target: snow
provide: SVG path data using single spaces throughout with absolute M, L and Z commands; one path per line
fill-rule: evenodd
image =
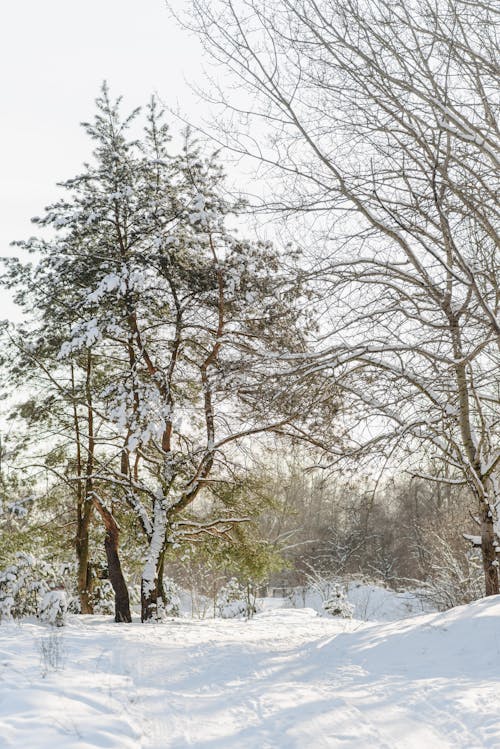
M 373 584 L 352 580 L 346 583 L 346 599 L 354 608 L 354 618 L 364 621 L 391 621 L 401 619 L 413 615 L 429 611 L 429 606 L 412 591 L 399 592 Z M 323 602 L 328 599 L 335 587 L 335 582 L 329 584 L 327 580 L 321 580 L 304 588 L 295 588 L 291 598 L 292 605 L 299 607 L 308 607 L 321 614 L 325 614 Z M 290 605 L 290 599 L 283 598 L 282 606 Z M 267 606 L 267 601 L 262 605 Z
M 398 621 L 377 623 L 321 617 L 312 609 L 270 608 L 251 620 L 175 619 L 153 624 L 115 624 L 102 616 L 71 617 L 68 626 L 58 630 L 35 622 L 9 623 L 0 625 L 0 746 L 36 749 L 186 749 L 193 746 L 202 749 L 402 749 L 474 749 L 480 747 L 500 747 L 499 637 L 500 597 L 494 597 L 438 614 L 425 614 Z

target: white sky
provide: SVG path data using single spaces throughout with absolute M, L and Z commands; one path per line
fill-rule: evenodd
M 24 239 L 34 233 L 29 219 L 57 196 L 56 182 L 74 176 L 89 155 L 91 146 L 79 123 L 92 117 L 95 99 L 103 79 L 108 80 L 112 95 L 123 95 L 125 110 L 145 103 L 154 91 L 168 107 L 180 107 L 187 115 L 198 105 L 185 80 L 200 80 L 202 75 L 201 54 L 196 40 L 179 29 L 166 10 L 164 0 L 7 0 L 0 0 L 0 66 L 1 72 L 0 119 L 0 256 L 14 253 L 8 244 L 15 239 Z M 12 315 L 12 306 L 1 291 L 0 318 Z M 179 9 L 185 6 L 184 0 L 177 0 L 172 4 Z

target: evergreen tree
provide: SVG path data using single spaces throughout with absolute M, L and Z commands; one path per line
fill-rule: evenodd
M 18 289 L 17 300 L 31 311 L 31 325 L 21 331 L 23 356 L 36 361 L 69 416 L 72 407 L 72 431 L 76 465 L 69 480 L 78 488 L 79 524 L 87 531 L 92 508 L 97 510 L 106 525 L 108 562 L 115 591 L 124 585 L 118 558 L 118 528 L 112 507 L 125 504 L 135 515 L 146 540 L 142 585 L 142 620 L 152 617 L 162 592 L 163 565 L 167 546 L 175 542 L 175 527 L 196 499 L 213 482 L 233 480 L 237 446 L 263 432 L 292 430 L 296 419 L 306 420 L 310 413 L 291 396 L 290 384 L 279 377 L 284 355 L 305 351 L 301 289 L 296 277 L 286 270 L 283 256 L 268 243 L 243 240 L 227 226 L 243 206 L 227 197 L 222 170 L 216 156 L 205 159 L 188 131 L 180 154 L 171 155 L 168 129 L 154 99 L 148 107 L 143 137 L 139 141 L 129 136 L 140 110 L 123 119 L 104 85 L 94 121 L 84 125 L 95 145 L 94 159 L 80 175 L 62 184 L 68 198 L 48 207 L 36 223 L 53 231 L 50 240 L 31 239 L 21 245 L 41 258 L 34 268 L 12 263 L 8 283 Z M 86 559 L 80 563 L 80 590 L 85 589 Z M 48 362 L 37 352 L 46 345 Z M 323 398 L 335 399 L 332 387 Z

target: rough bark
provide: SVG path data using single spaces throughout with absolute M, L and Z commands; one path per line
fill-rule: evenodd
M 109 577 L 115 596 L 115 622 L 120 623 L 128 623 L 132 621 L 130 609 L 129 594 L 122 570 L 118 552 L 118 543 L 119 531 L 115 522 L 112 527 L 107 528 L 105 539 L 105 549 L 107 557 Z
M 74 370 L 72 365 L 71 375 L 73 394 L 73 415 L 76 443 L 76 469 L 79 480 L 77 486 L 77 530 L 75 542 L 75 548 L 77 559 L 77 588 L 81 614 L 93 614 L 92 595 L 93 580 L 89 556 L 89 532 L 92 509 L 92 502 L 86 495 L 86 487 L 81 479 L 83 475 L 83 466 L 80 421 L 76 405 Z M 88 368 L 87 373 L 87 381 L 90 373 Z
M 120 623 L 128 623 L 132 621 L 130 607 L 129 595 L 127 585 L 123 573 L 119 556 L 119 527 L 111 512 L 95 497 L 94 500 L 94 505 L 102 518 L 106 529 L 105 540 L 105 549 L 107 558 L 109 578 L 115 595 L 115 622 Z
M 497 595 L 499 592 L 499 581 L 498 566 L 496 548 L 496 537 L 494 529 L 494 521 L 488 507 L 486 506 L 482 510 L 481 525 L 481 547 L 483 566 L 485 581 L 485 591 L 487 596 L 492 595 Z
M 157 586 L 157 581 L 154 581 L 153 586 L 142 579 L 141 586 L 141 622 L 149 621 L 153 619 L 157 608 L 158 593 Z
M 141 585 L 141 621 L 144 622 L 156 618 L 159 612 L 159 605 L 165 604 L 165 595 L 163 582 L 164 564 L 165 550 L 164 548 L 158 558 L 155 576 L 152 583 L 143 579 Z
M 76 546 L 77 564 L 77 587 L 80 604 L 80 610 L 82 614 L 93 614 L 92 597 L 92 590 L 93 582 L 89 560 L 89 529 L 92 507 L 92 503 L 88 501 L 84 501 L 78 509 Z
M 460 362 L 454 366 L 459 406 L 459 425 L 465 454 L 470 466 L 469 473 L 473 478 L 470 482 L 479 498 L 481 550 L 486 596 L 500 594 L 497 553 L 497 541 L 494 524 L 494 505 L 490 503 L 486 489 L 488 482 L 487 477 L 483 475 L 481 463 L 476 445 L 478 441 L 473 439 L 473 428 L 469 404 L 471 396 L 465 363 L 465 359 L 457 316 L 450 313 L 452 339 L 455 361 Z
M 157 585 L 158 597 L 160 597 L 164 605 L 166 602 L 164 584 L 164 568 L 165 554 L 166 550 L 164 549 L 160 557 L 158 568 L 157 581 Z
M 494 515 L 499 504 L 498 487 L 498 478 L 495 467 L 499 457 L 482 478 L 482 483 L 485 489 L 485 499 L 482 504 L 480 517 L 481 523 L 481 546 L 485 583 L 486 596 L 500 594 L 499 556 L 499 540 Z
M 165 551 L 167 531 L 167 512 L 164 498 L 155 498 L 153 512 L 153 532 L 149 542 L 148 554 L 142 575 L 141 586 L 141 622 L 147 621 L 155 617 L 157 612 L 158 600 L 161 596 L 162 588 L 163 562 Z

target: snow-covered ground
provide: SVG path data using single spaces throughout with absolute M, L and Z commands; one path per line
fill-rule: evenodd
M 250 621 L 176 619 L 160 624 L 116 625 L 103 617 L 74 617 L 64 630 L 29 622 L 0 625 L 0 747 L 22 749 L 246 749 L 474 749 L 478 747 L 500 747 L 500 596 L 438 614 L 426 614 L 387 623 L 372 623 L 324 618 L 311 609 L 268 609 Z
M 355 618 L 364 621 L 393 621 L 417 614 L 431 612 L 431 607 L 423 602 L 422 598 L 412 591 L 397 592 L 379 585 L 352 580 L 346 582 L 341 586 L 345 592 L 346 600 L 353 606 Z M 319 613 L 324 614 L 323 600 L 328 598 L 335 586 L 334 582 L 330 583 L 326 580 L 321 580 L 315 585 L 309 585 L 303 588 L 295 588 L 291 598 L 292 605 L 301 608 L 313 608 Z M 268 607 L 271 599 L 263 599 L 263 607 Z M 291 604 L 285 599 L 281 599 L 284 606 Z

